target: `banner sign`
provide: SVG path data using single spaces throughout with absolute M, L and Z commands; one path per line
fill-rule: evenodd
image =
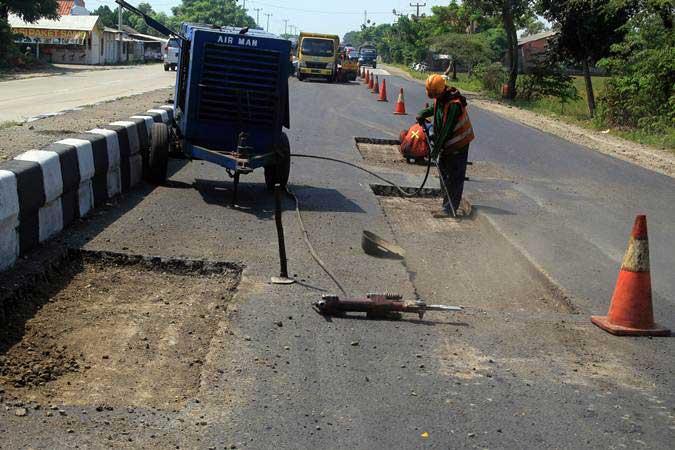
M 88 35 L 87 31 L 63 30 L 44 29 L 24 28 L 13 28 L 13 31 L 18 34 L 21 34 L 23 38 L 19 38 L 19 42 L 26 43 L 38 43 L 64 45 L 83 45 Z

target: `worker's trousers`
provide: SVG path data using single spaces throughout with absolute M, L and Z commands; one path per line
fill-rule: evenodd
M 452 204 L 455 211 L 459 208 L 459 205 L 462 198 L 468 158 L 468 155 L 469 145 L 459 151 L 453 152 L 443 151 L 439 158 L 439 167 Z M 444 190 L 444 205 L 448 205 L 449 198 Z

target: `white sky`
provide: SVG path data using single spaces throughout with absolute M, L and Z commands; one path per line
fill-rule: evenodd
M 398 12 L 415 13 L 415 7 L 409 7 L 410 3 L 426 3 L 426 7 L 420 8 L 420 13 L 431 14 L 431 6 L 450 4 L 448 0 L 407 1 L 397 0 L 329 0 L 318 2 L 310 2 L 306 0 L 245 0 L 246 7 L 250 15 L 255 19 L 257 14 L 255 9 L 259 9 L 260 24 L 265 28 L 267 21 L 265 14 L 272 14 L 269 19 L 270 31 L 278 34 L 284 32 L 284 20 L 288 20 L 287 24 L 296 26 L 298 31 L 310 31 L 337 34 L 342 37 L 347 31 L 359 29 L 364 20 L 364 10 L 367 10 L 368 18 L 376 23 L 391 23 L 396 19 L 391 10 L 395 8 Z M 137 5 L 143 1 L 150 3 L 153 9 L 170 13 L 170 8 L 179 4 L 180 0 L 127 0 L 130 4 Z M 114 0 L 85 0 L 86 7 L 91 11 L 102 5 L 107 5 L 113 9 L 117 6 Z M 242 4 L 244 0 L 237 0 Z

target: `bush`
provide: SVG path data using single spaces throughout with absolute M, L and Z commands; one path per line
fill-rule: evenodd
M 636 128 L 652 133 L 659 133 L 673 127 L 675 120 L 675 46 L 672 33 L 661 25 L 660 19 L 654 15 L 646 14 L 635 19 L 636 25 L 621 44 L 613 46 L 613 55 L 599 64 L 612 73 L 612 77 L 607 81 L 604 92 L 599 98 L 597 120 L 599 124 L 623 128 Z
M 548 96 L 558 98 L 562 104 L 572 100 L 577 100 L 580 98 L 571 76 L 566 74 L 564 70 L 560 65 L 552 64 L 546 61 L 542 60 L 536 62 L 534 66 L 530 69 L 528 74 L 519 76 L 517 82 L 517 98 L 528 101 L 535 100 Z
M 485 91 L 491 92 L 499 94 L 501 91 L 501 86 L 508 80 L 508 74 L 502 63 L 493 63 L 488 65 L 482 64 L 475 67 L 472 75 L 481 81 L 482 86 Z

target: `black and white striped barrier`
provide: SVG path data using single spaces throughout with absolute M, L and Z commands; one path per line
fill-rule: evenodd
M 99 206 L 118 194 L 128 191 L 141 181 L 143 166 L 151 141 L 152 123 L 171 123 L 174 117 L 173 105 L 166 105 L 134 116 L 124 121 L 118 121 L 51 144 L 39 150 L 31 150 L 19 155 L 13 160 L 0 163 L 0 271 L 12 266 L 18 258 L 57 234 L 75 220 L 85 216 L 95 207 Z

